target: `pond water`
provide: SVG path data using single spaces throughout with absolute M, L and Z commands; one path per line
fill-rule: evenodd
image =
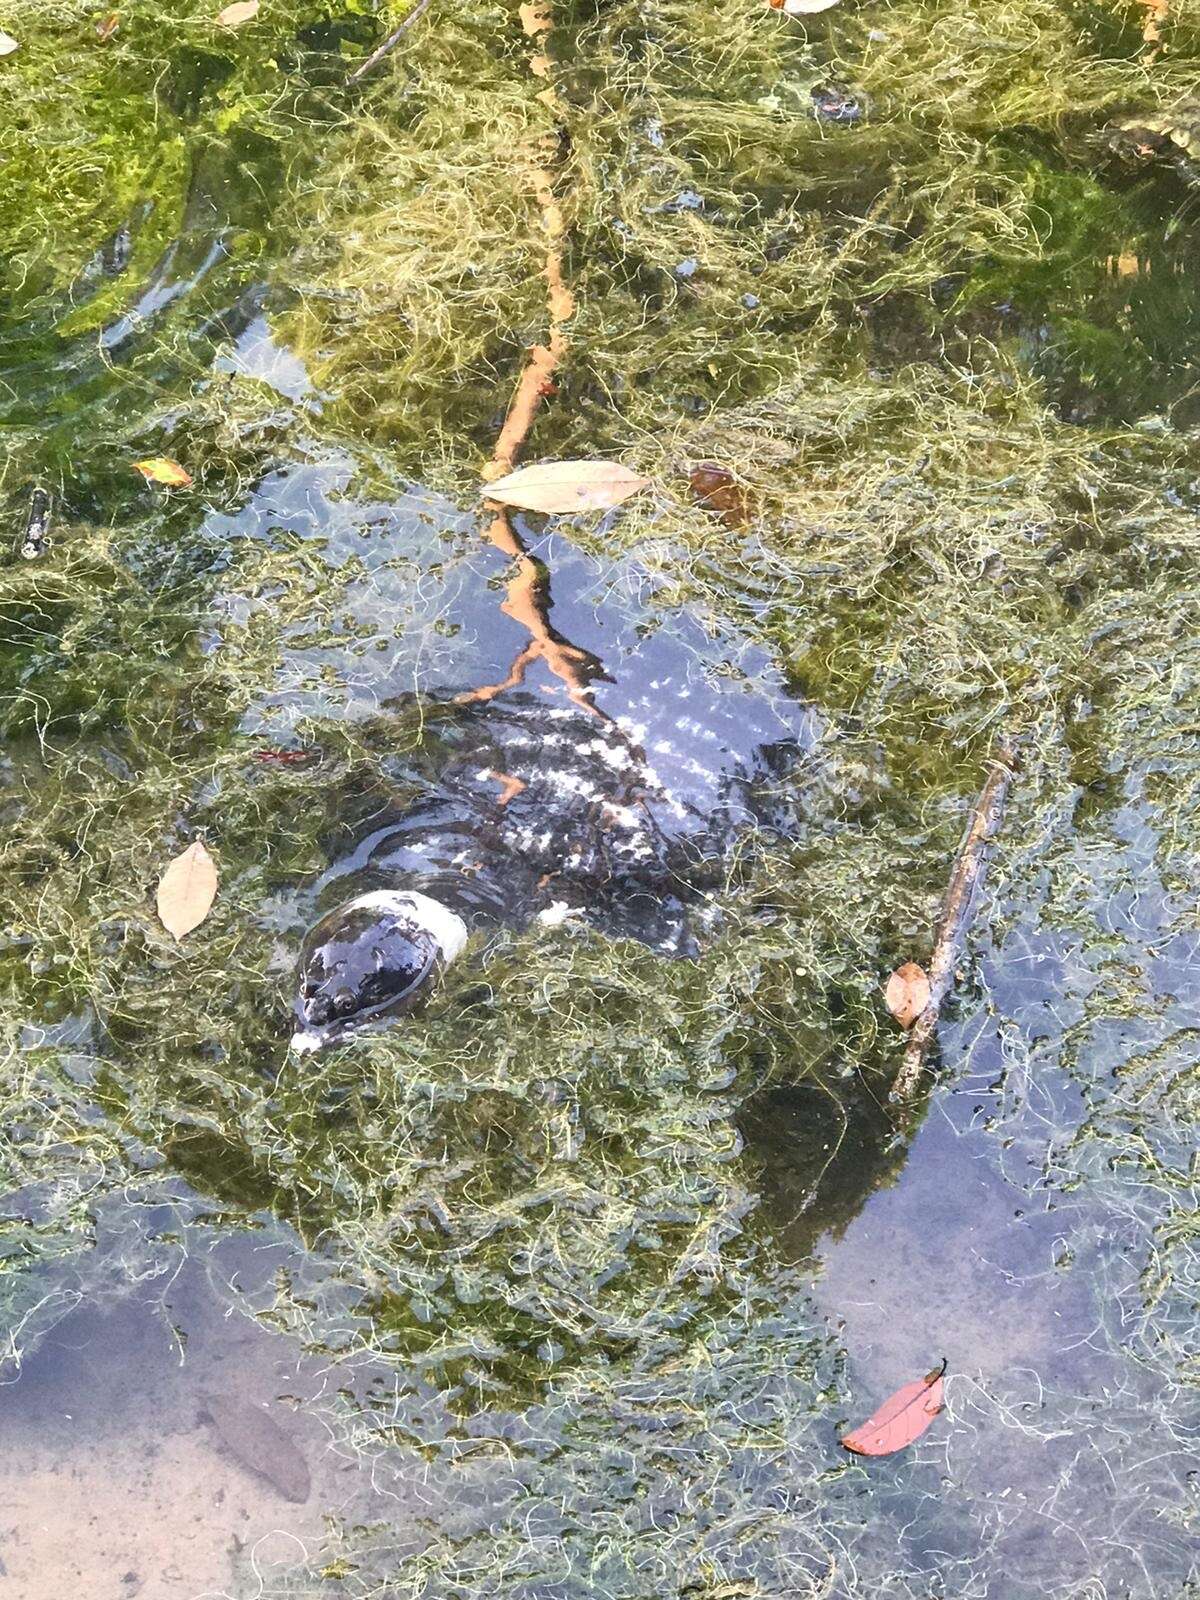
M 356 90 L 345 79 L 401 16 L 373 0 L 272 0 L 235 30 L 205 4 L 133 0 L 103 43 L 88 8 L 9 1 L 11 121 L 0 292 L 1 507 L 14 558 L 0 569 L 0 985 L 0 1600 L 87 1596 L 683 1600 L 1165 1600 L 1199 1593 L 1200 637 L 1192 83 L 1200 38 L 1182 6 L 1157 50 L 1135 5 L 853 0 L 805 23 L 741 1 L 559 7 L 540 67 L 513 8 L 432 9 Z M 290 1053 L 292 971 L 306 927 L 350 894 L 396 882 L 436 891 L 468 919 L 471 944 L 419 1012 L 317 1057 Z M 568 221 L 563 263 L 578 304 L 525 458 L 619 457 L 651 479 L 647 492 L 605 514 L 515 517 L 498 547 L 478 487 L 530 345 L 548 336 L 535 163 L 548 164 Z M 998 731 L 1016 729 L 1021 753 L 989 879 L 918 1101 L 901 1115 L 887 1101 L 904 1043 L 881 1000 L 890 969 L 928 954 L 952 858 Z M 880 1461 L 848 1456 L 838 1438 L 900 1386 L 945 1360 L 947 1409 L 914 1446 Z M 153 890 L 169 859 L 201 836 L 221 871 L 213 914 L 178 944 L 156 922 Z M 710 461 L 742 486 L 725 515 L 698 502 L 689 475 Z M 164 491 L 132 468 L 155 455 L 183 462 L 195 483 Z M 54 515 L 31 549 L 25 519 L 40 486 Z

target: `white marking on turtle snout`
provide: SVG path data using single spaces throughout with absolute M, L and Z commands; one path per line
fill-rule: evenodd
M 579 917 L 582 913 L 578 909 L 571 907 L 567 901 L 557 900 L 538 914 L 537 919 L 540 924 L 549 927 L 556 927 L 560 926 L 570 919 Z

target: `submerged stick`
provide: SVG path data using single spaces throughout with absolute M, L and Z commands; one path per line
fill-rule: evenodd
M 431 0 L 418 0 L 394 32 L 347 78 L 347 85 L 353 85 L 369 72 L 393 50 L 405 34 L 429 7 Z
M 1012 735 L 1002 733 L 993 750 L 990 771 L 970 814 L 967 829 L 955 860 L 938 923 L 929 971 L 929 999 L 909 1033 L 903 1060 L 889 1097 L 894 1104 L 912 1099 L 937 1029 L 942 1005 L 953 984 L 955 970 L 961 955 L 979 891 L 985 876 L 990 844 L 1002 823 L 1007 792 L 1013 773 L 1017 739 Z

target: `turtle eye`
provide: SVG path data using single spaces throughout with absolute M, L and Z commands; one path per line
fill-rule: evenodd
M 352 991 L 345 989 L 338 991 L 334 998 L 334 1007 L 337 1014 L 341 1016 L 345 1016 L 353 1012 L 356 1008 L 356 998 Z

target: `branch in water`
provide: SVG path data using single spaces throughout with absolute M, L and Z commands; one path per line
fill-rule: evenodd
M 406 33 L 429 7 L 431 0 L 417 0 L 416 4 L 390 36 L 347 78 L 347 85 L 355 84 L 370 71 L 392 51 Z
M 1002 823 L 1008 788 L 1013 774 L 1017 739 L 1005 733 L 998 739 L 991 760 L 991 769 L 971 812 L 965 835 L 956 858 L 938 924 L 929 971 L 930 994 L 927 1004 L 910 1031 L 904 1057 L 891 1092 L 891 1102 L 908 1102 L 915 1093 L 927 1056 L 935 1038 L 942 1005 L 953 985 L 955 970 L 960 959 L 980 888 L 985 876 L 990 845 Z

